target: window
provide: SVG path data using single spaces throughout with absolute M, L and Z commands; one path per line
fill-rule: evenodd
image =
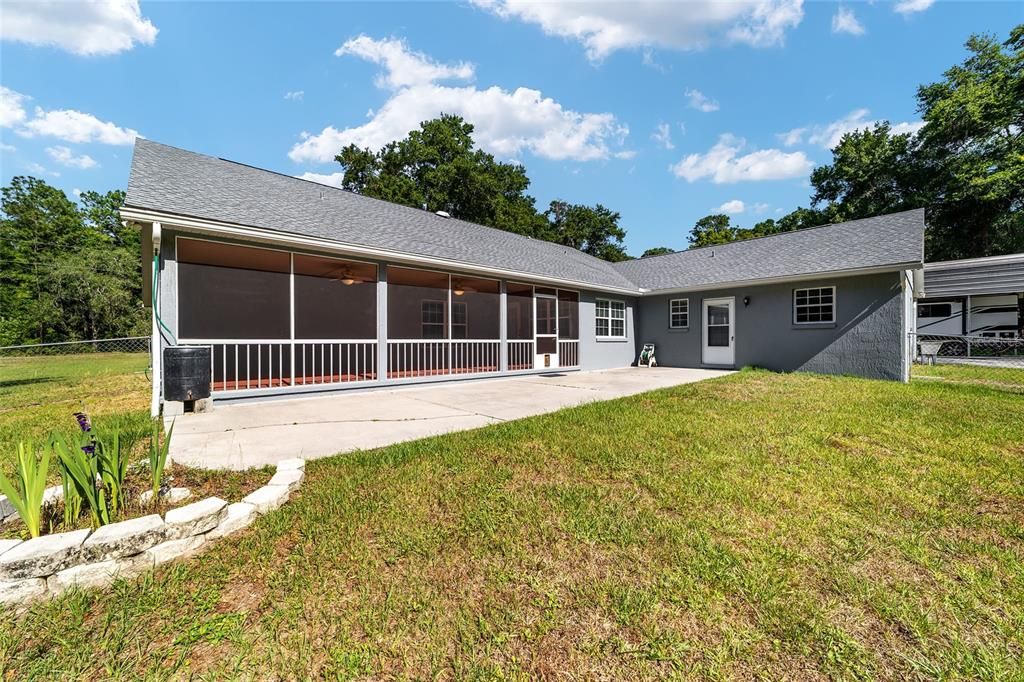
M 819 287 L 821 288 L 794 289 L 794 322 L 798 324 L 829 323 L 835 323 L 835 287 Z
M 947 318 L 952 316 L 952 305 L 949 303 L 932 303 L 930 304 L 918 304 L 917 311 L 918 318 Z
M 688 299 L 674 299 L 669 301 L 670 307 L 670 314 L 669 327 L 672 329 L 683 329 L 688 328 Z
M 623 301 L 597 299 L 595 312 L 596 322 L 595 333 L 598 338 L 625 338 L 625 305 Z
M 421 338 L 426 339 L 443 339 L 446 337 L 445 332 L 445 321 L 444 317 L 445 305 L 443 301 L 424 300 L 421 304 Z
M 452 326 L 451 333 L 453 339 L 467 339 L 468 321 L 468 306 L 466 302 L 452 302 Z

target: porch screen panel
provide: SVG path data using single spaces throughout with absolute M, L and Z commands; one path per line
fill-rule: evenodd
M 388 287 L 388 339 L 441 340 L 448 338 L 448 274 L 389 266 L 387 271 Z
M 288 339 L 290 335 L 289 253 L 284 252 L 189 239 L 177 239 L 178 335 L 186 339 Z
M 296 254 L 294 258 L 295 276 L 295 334 L 297 339 L 376 339 L 377 297 L 377 271 L 375 265 L 331 258 Z
M 500 286 L 497 280 L 481 279 L 452 276 L 452 339 L 491 339 L 496 340 L 500 338 Z
M 579 339 L 579 297 L 578 293 L 570 291 L 558 290 L 558 314 L 559 318 L 558 331 L 558 337 L 561 339 L 574 340 Z
M 512 283 L 508 283 L 506 290 L 507 310 L 507 338 L 511 340 L 533 340 L 533 286 Z

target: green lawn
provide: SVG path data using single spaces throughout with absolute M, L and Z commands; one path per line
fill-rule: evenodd
M 6 678 L 480 678 L 637 679 L 666 677 L 796 679 L 865 678 L 1021 679 L 1024 663 L 1024 399 L 1010 392 L 944 382 L 896 383 L 747 371 L 725 378 L 309 464 L 307 481 L 289 504 L 197 558 L 103 592 L 74 593 L 0 620 L 0 666 Z
M 150 383 L 147 375 L 148 355 L 135 353 L 91 353 L 65 356 L 0 357 L 0 470 L 11 475 L 18 441 L 30 439 L 38 443 L 44 442 L 53 432 L 71 434 L 78 429 L 72 413 L 85 410 L 99 424 L 148 432 Z

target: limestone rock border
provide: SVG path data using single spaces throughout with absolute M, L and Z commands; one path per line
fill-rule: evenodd
M 210 542 L 245 528 L 258 517 L 280 507 L 301 484 L 304 478 L 305 459 L 288 459 L 280 462 L 274 475 L 268 483 L 233 505 L 214 496 L 169 510 L 162 517 L 155 514 L 106 525 L 94 531 L 80 530 L 47 535 L 27 540 L 0 540 L 0 605 L 15 605 L 57 595 L 72 587 L 90 588 L 107 586 L 117 578 L 135 576 L 166 562 L 193 555 Z

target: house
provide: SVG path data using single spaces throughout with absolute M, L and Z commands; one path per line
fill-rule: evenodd
M 916 303 L 916 328 L 921 335 L 958 335 L 1005 339 L 1024 339 L 1024 253 L 1008 255 L 929 263 L 924 265 L 924 297 Z
M 613 264 L 565 247 L 140 139 L 136 142 L 123 218 L 142 227 L 145 262 L 154 262 L 154 348 L 177 344 L 210 346 L 213 397 L 226 399 L 525 373 L 626 367 L 634 362 L 642 343 L 655 343 L 661 365 L 727 367 L 753 365 L 783 371 L 802 370 L 897 380 L 908 378 L 913 273 L 922 267 L 924 218 L 921 210 L 825 226 L 748 241 Z M 154 412 L 160 408 L 160 354 L 155 354 Z

